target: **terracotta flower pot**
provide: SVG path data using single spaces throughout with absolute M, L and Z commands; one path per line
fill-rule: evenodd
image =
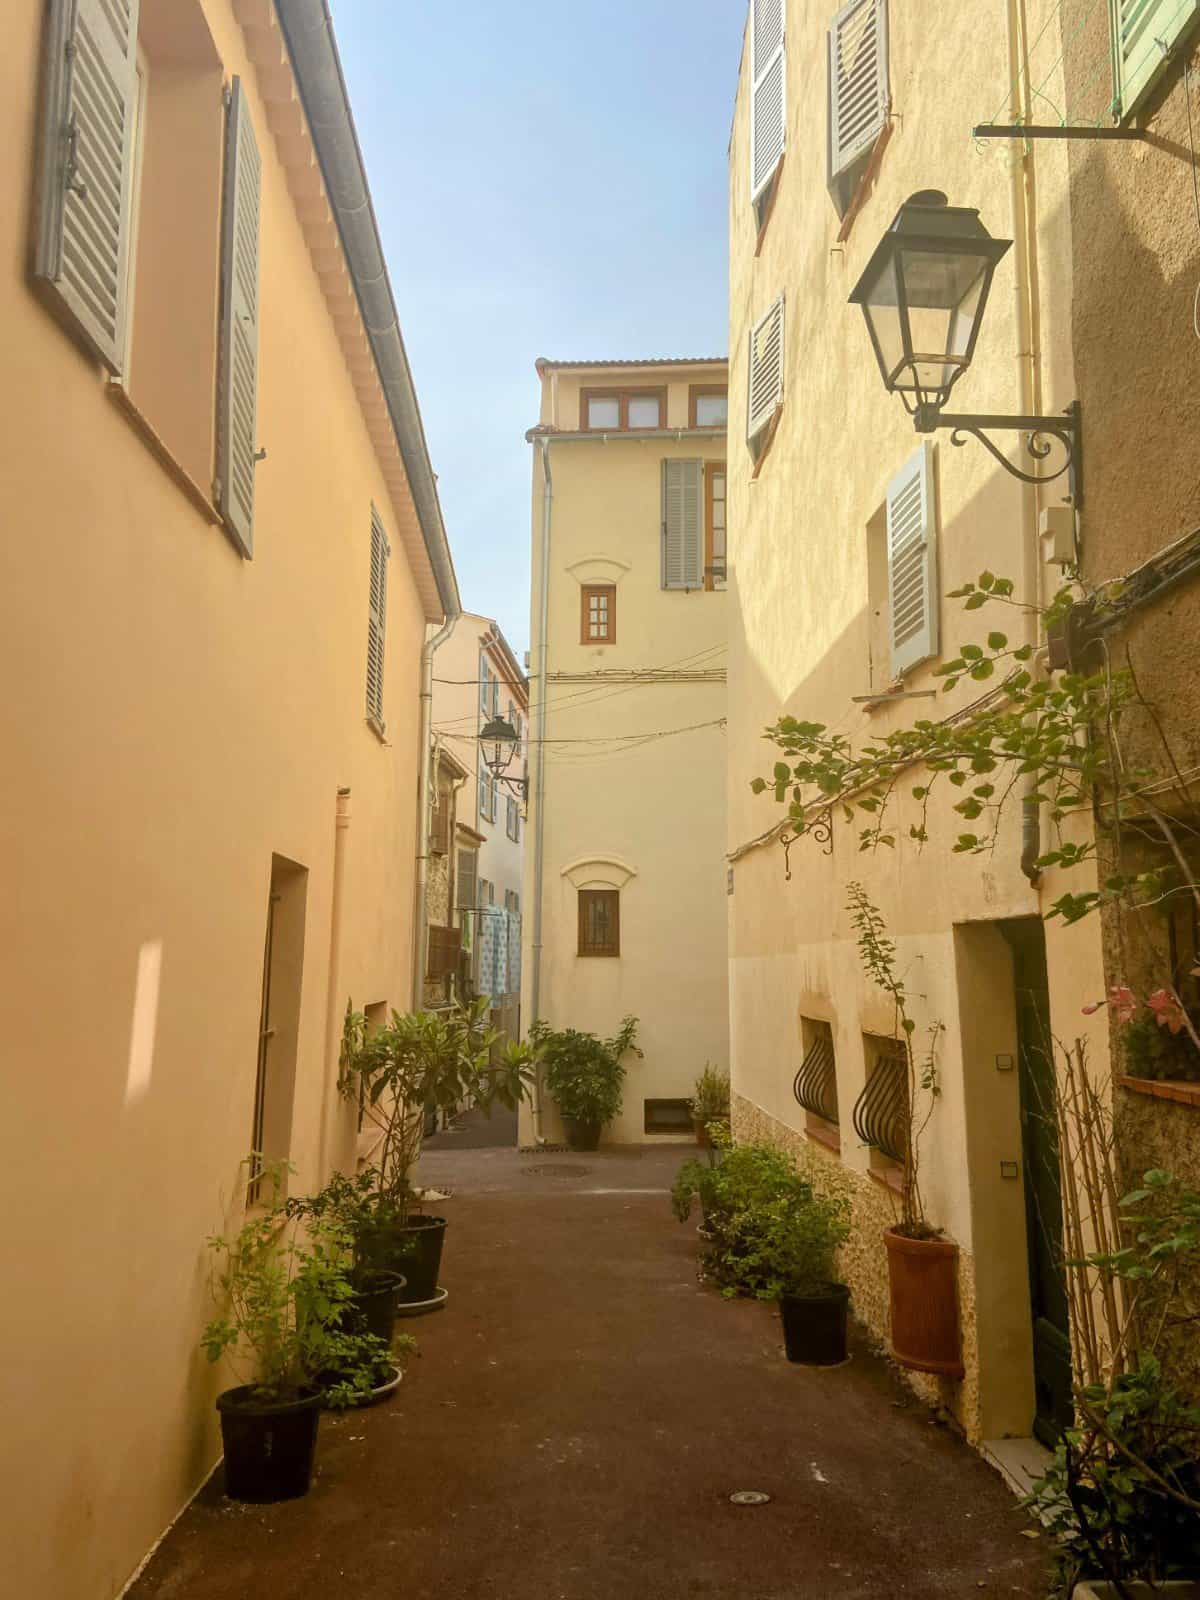
M 913 1239 L 888 1228 L 884 1234 L 889 1274 L 892 1353 L 900 1364 L 911 1369 L 962 1378 L 964 1374 L 956 1289 L 957 1245 L 945 1238 Z
M 693 1117 L 693 1128 L 697 1144 L 700 1148 L 707 1149 L 712 1147 L 712 1140 L 705 1121 L 699 1118 Z

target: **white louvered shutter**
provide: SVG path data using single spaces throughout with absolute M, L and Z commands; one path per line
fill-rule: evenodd
M 228 112 L 224 177 L 217 430 L 216 500 L 227 530 L 246 558 L 252 556 L 257 455 L 257 385 L 260 273 L 260 212 L 261 166 L 259 151 L 241 82 L 235 76 Z
M 784 388 L 784 300 L 782 295 L 751 330 L 749 345 L 747 441 L 752 441 L 770 421 L 777 407 L 782 403 Z
M 890 628 L 892 677 L 898 677 L 915 665 L 938 653 L 938 627 L 936 520 L 932 471 L 932 445 L 925 441 L 888 485 L 886 504 Z
M 667 589 L 699 589 L 703 587 L 703 463 L 698 460 L 665 460 L 662 465 L 662 588 Z
M 785 150 L 786 115 L 785 0 L 752 0 L 750 21 L 751 37 L 751 199 L 755 202 L 768 186 Z
M 39 179 L 35 276 L 51 287 L 90 346 L 114 375 L 120 375 L 125 357 L 132 178 L 138 93 L 136 66 L 138 0 L 51 0 L 48 23 L 43 135 Z
M 1114 0 L 1112 15 L 1114 67 L 1117 110 L 1120 115 L 1127 116 L 1157 79 L 1178 43 L 1200 17 L 1200 0 Z
M 383 696 L 386 618 L 387 568 L 390 551 L 378 513 L 372 507 L 371 530 L 371 555 L 366 702 L 368 717 L 382 729 L 384 725 L 383 710 Z
M 886 120 L 888 108 L 887 0 L 850 0 L 836 14 L 828 35 L 829 121 L 829 180 L 831 184 L 871 149 Z

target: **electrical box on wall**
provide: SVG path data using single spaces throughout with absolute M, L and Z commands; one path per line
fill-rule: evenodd
M 1075 509 L 1068 505 L 1056 505 L 1042 509 L 1040 520 L 1040 530 L 1044 560 L 1049 564 L 1061 566 L 1074 565 L 1076 558 L 1076 546 Z

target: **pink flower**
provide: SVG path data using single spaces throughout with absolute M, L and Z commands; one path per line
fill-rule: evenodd
M 1158 1026 L 1168 1028 L 1173 1035 L 1179 1034 L 1186 1027 L 1183 1009 L 1177 997 L 1171 990 L 1159 989 L 1147 997 L 1147 1005 L 1155 1015 Z
M 1116 1021 L 1123 1025 L 1132 1022 L 1136 1014 L 1139 1004 L 1137 997 L 1127 985 L 1111 986 L 1109 993 L 1109 999 Z

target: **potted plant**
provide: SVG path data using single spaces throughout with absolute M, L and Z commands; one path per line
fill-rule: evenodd
M 544 1082 L 558 1105 L 568 1143 L 572 1150 L 588 1151 L 597 1149 L 602 1129 L 617 1116 L 621 1108 L 625 1069 L 622 1058 L 630 1051 L 642 1056 L 636 1044 L 637 1018 L 626 1016 L 616 1034 L 603 1041 L 593 1034 L 571 1029 L 553 1030 L 539 1018 L 530 1029 L 528 1038 L 539 1052 L 544 1066 Z
M 715 1121 L 728 1122 L 730 1111 L 730 1082 L 729 1075 L 706 1062 L 704 1069 L 696 1081 L 691 1104 L 692 1119 L 697 1142 L 703 1148 L 708 1148 L 712 1143 L 708 1125 Z
M 848 1287 L 834 1279 L 834 1256 L 849 1234 L 848 1205 L 843 1199 L 819 1194 L 803 1183 L 776 1197 L 735 1214 L 726 1225 L 726 1260 L 736 1264 L 739 1291 L 779 1303 L 788 1361 L 812 1365 L 832 1365 L 847 1360 Z
M 420 1152 L 427 1107 L 450 1112 L 467 1102 L 486 1109 L 497 1102 L 515 1110 L 531 1081 L 535 1050 L 510 1042 L 498 1050 L 499 1034 L 489 1026 L 489 1000 L 484 996 L 467 1005 L 434 1012 L 393 1013 L 390 1022 L 369 1034 L 362 1014 L 347 1008 L 338 1090 L 361 1109 L 382 1134 L 375 1166 L 353 1181 L 335 1202 L 351 1220 L 356 1260 L 362 1271 L 397 1272 L 406 1280 L 398 1295 L 401 1309 L 429 1309 L 445 1300 L 445 1291 L 437 1288 L 447 1219 L 419 1212 L 411 1176 Z
M 886 935 L 883 918 L 859 883 L 848 885 L 849 905 L 863 969 L 893 1001 L 898 1036 L 903 1048 L 907 1073 L 900 1193 L 899 1218 L 883 1235 L 888 1261 L 891 1346 L 895 1359 L 907 1368 L 960 1378 L 964 1375 L 957 1295 L 957 1246 L 926 1218 L 919 1184 L 920 1142 L 940 1092 L 936 1066 L 936 1047 L 943 1025 L 937 1022 L 930 1028 L 928 1048 L 919 1060 L 913 1042 L 915 1023 L 908 1014 L 906 989 L 896 969 L 896 946 Z
M 247 1218 L 235 1236 L 215 1235 L 208 1242 L 214 1259 L 210 1282 L 213 1296 L 227 1311 L 208 1323 L 200 1340 L 209 1360 L 243 1361 L 247 1380 L 217 1397 L 224 1449 L 226 1494 L 239 1501 L 266 1503 L 302 1496 L 310 1487 L 321 1405 L 327 1401 L 344 1405 L 370 1393 L 388 1356 L 387 1346 L 367 1331 L 347 1325 L 344 1314 L 354 1298 L 348 1237 L 331 1221 L 290 1216 L 280 1198 L 286 1163 L 263 1165 L 254 1157 L 248 1164 L 258 1186 L 268 1186 L 270 1202 Z

